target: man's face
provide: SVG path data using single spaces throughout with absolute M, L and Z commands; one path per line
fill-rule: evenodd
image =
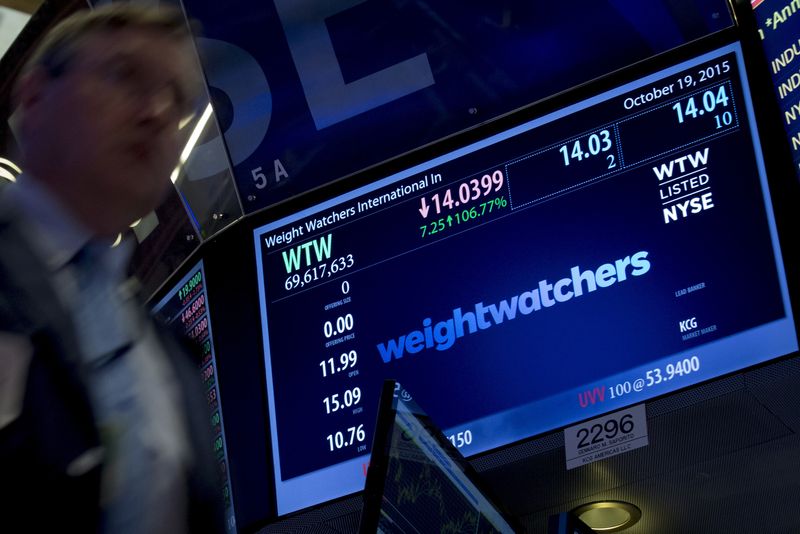
M 112 231 L 85 219 L 89 216 L 125 218 L 124 225 L 146 214 L 157 206 L 166 192 L 184 140 L 178 124 L 187 113 L 191 66 L 187 42 L 146 29 L 127 28 L 111 31 L 94 31 L 79 43 L 63 74 L 53 78 L 42 74 L 26 88 L 28 95 L 23 95 L 23 113 L 24 157 L 31 174 L 48 183 L 95 230 Z

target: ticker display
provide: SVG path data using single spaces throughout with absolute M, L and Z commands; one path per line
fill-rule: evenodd
M 217 365 L 214 349 L 211 326 L 208 309 L 208 298 L 204 270 L 202 260 L 190 270 L 161 301 L 152 308 L 152 313 L 161 316 L 167 325 L 175 325 L 190 339 L 200 347 L 200 359 L 197 363 L 205 389 L 211 415 L 210 423 L 213 435 L 213 449 L 217 458 L 224 499 L 226 527 L 229 534 L 235 534 L 236 526 L 228 465 L 228 459 L 217 376 Z
M 792 0 L 753 0 L 752 4 L 758 25 L 763 48 L 766 55 L 781 113 L 781 119 L 789 141 L 795 165 L 795 170 L 800 177 L 800 90 L 800 27 L 800 3 Z
M 463 455 L 476 454 L 796 351 L 797 337 L 740 46 L 732 43 L 486 138 L 254 230 L 278 513 L 282 514 L 363 489 L 378 397 L 384 378 L 396 379 L 409 388 Z

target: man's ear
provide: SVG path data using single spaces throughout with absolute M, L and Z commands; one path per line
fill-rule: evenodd
M 41 99 L 47 83 L 50 78 L 43 67 L 37 66 L 22 74 L 15 83 L 12 95 L 12 100 L 14 108 L 21 108 L 21 112 L 26 112 Z
M 9 118 L 9 123 L 15 137 L 20 141 L 33 129 L 35 132 L 36 114 L 37 104 L 42 100 L 49 77 L 43 67 L 34 67 L 21 75 L 16 81 L 12 93 L 12 114 Z

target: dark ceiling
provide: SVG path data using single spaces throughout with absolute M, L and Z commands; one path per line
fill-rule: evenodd
M 0 0 L 0 6 L 10 8 L 24 13 L 33 14 L 39 7 L 42 3 L 42 0 Z
M 13 83 L 29 54 L 46 30 L 71 13 L 87 6 L 87 0 L 0 0 L 0 6 L 9 7 L 32 15 L 28 22 L 7 52 L 0 60 L 0 116 L 4 117 L 3 125 L 0 129 L 0 155 L 10 153 L 13 148 L 13 141 L 4 119 L 9 116 L 12 110 L 11 99 Z

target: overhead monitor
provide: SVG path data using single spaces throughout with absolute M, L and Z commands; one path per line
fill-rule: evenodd
M 784 260 L 741 45 L 717 36 L 591 86 L 534 109 L 432 148 L 427 159 L 392 168 L 368 184 L 326 198 L 254 229 L 268 406 L 278 513 L 283 514 L 363 489 L 377 401 L 383 378 L 395 378 L 408 387 L 464 455 L 473 455 L 798 351 L 798 342 Z
M 202 187 L 227 167 L 227 159 L 217 156 L 223 145 L 228 151 L 243 212 L 251 213 L 465 129 L 488 121 L 532 102 L 733 25 L 727 0 L 611 0 L 538 2 L 511 0 L 500 2 L 466 2 L 459 0 L 428 2 L 343 0 L 228 0 L 221 2 L 182 0 L 186 13 L 201 23 L 204 35 L 197 42 L 216 118 L 223 136 L 207 131 L 183 168 L 188 177 L 181 189 Z M 206 211 L 200 202 L 195 211 Z

